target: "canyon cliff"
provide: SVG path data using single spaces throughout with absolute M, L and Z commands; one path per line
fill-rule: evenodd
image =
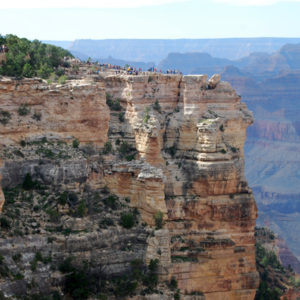
M 284 240 L 297 259 L 289 259 L 290 255 L 286 256 L 285 246 L 280 254 L 281 259 L 286 267 L 290 264 L 296 270 L 300 273 L 299 264 L 300 255 L 299 244 L 299 221 L 300 203 L 299 168 L 300 164 L 299 147 L 300 136 L 299 131 L 299 93 L 300 76 L 299 71 L 284 72 L 273 77 L 262 81 L 251 78 L 245 74 L 238 74 L 237 69 L 228 68 L 222 76 L 242 95 L 244 100 L 255 116 L 255 123 L 247 130 L 247 140 L 245 144 L 245 157 L 246 164 L 245 173 L 256 199 L 259 212 L 257 224 L 268 226 Z M 298 54 L 291 65 L 296 67 Z M 293 58 L 293 52 L 300 48 L 295 46 L 295 50 L 288 55 Z M 283 47 L 282 53 L 286 52 Z
M 221 81 L 217 76 L 207 81 L 207 75 L 152 75 L 101 75 L 69 81 L 62 85 L 50 84 L 38 79 L 15 80 L 7 78 L 0 79 L 0 114 L 1 180 L 0 205 L 2 209 L 0 248 L 2 263 L 7 265 L 6 276 L 1 276 L 0 289 L 6 297 L 33 293 L 58 291 L 62 295 L 70 290 L 64 290 L 65 274 L 57 267 L 68 257 L 72 257 L 77 265 L 88 263 L 90 268 L 111 277 L 126 273 L 138 258 L 146 264 L 157 261 L 160 286 L 149 294 L 131 295 L 130 299 L 173 299 L 174 293 L 164 283 L 175 279 L 182 299 L 190 300 L 203 299 L 253 299 L 258 285 L 258 277 L 255 264 L 254 229 L 257 213 L 256 204 L 244 176 L 244 145 L 247 127 L 253 122 L 252 114 L 229 84 Z M 132 226 L 124 225 L 124 213 L 135 215 L 136 223 Z M 51 256 L 51 264 L 43 258 Z

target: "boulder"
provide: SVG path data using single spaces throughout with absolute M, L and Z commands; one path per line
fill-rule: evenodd
M 219 83 L 221 79 L 221 78 L 220 74 L 214 74 L 208 81 L 208 86 L 210 89 L 214 89 Z

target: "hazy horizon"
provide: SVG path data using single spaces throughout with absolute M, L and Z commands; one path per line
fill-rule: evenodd
M 235 37 L 209 38 L 102 38 L 104 39 L 98 38 L 78 38 L 71 40 L 57 40 L 59 39 L 53 40 L 41 39 L 41 41 L 45 42 L 49 41 L 68 42 L 72 42 L 76 40 L 217 40 L 238 39 L 300 39 L 300 34 L 299 36 L 289 37 L 277 36 L 247 37 Z M 15 34 L 13 33 L 7 33 L 10 34 Z
M 69 1 L 47 0 L 43 1 L 31 0 L 23 2 L 17 0 L 1 3 L 0 14 L 2 35 L 10 33 L 30 39 L 68 41 L 79 39 L 177 39 L 237 38 L 242 37 L 248 38 L 263 37 L 296 37 L 300 36 L 299 30 L 300 24 L 299 14 L 300 10 L 300 0 L 289 1 L 283 0 L 168 0 L 102 0 L 98 1 L 90 0 L 77 0 Z

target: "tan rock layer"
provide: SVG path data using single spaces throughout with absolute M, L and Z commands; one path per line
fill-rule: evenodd
M 99 83 L 98 85 L 81 82 L 73 82 L 66 85 L 50 85 L 37 79 L 27 79 L 15 81 L 9 79 L 0 81 L 0 105 L 1 109 L 10 113 L 11 118 L 5 127 L 1 125 L 0 138 L 2 144 L 18 143 L 22 140 L 30 139 L 34 137 L 46 135 L 51 136 L 58 137 L 69 141 L 75 138 L 82 142 L 98 144 L 102 146 L 107 139 L 107 135 L 109 118 L 108 108 L 105 102 L 105 94 L 103 89 Z M 28 112 L 26 115 L 21 115 L 17 112 L 22 105 L 26 105 Z M 40 116 L 41 120 L 39 121 L 33 118 L 35 114 Z

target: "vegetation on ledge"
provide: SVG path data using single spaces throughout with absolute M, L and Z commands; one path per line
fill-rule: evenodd
M 64 57 L 73 57 L 70 52 L 62 48 L 40 42 L 39 40 L 30 41 L 25 38 L 21 38 L 10 34 L 5 36 L 0 36 L 0 46 L 5 45 L 8 49 L 6 53 L 5 52 L 6 59 L 0 63 L 0 75 L 18 77 L 31 77 L 38 76 L 44 78 L 48 78 L 52 72 L 59 76 L 64 75 L 64 68 L 69 67 L 68 63 L 64 61 Z
M 266 245 L 272 245 L 275 241 L 275 236 L 273 232 L 266 228 L 255 228 L 256 246 L 256 263 L 257 267 L 260 277 L 260 284 L 255 297 L 255 300 L 280 300 L 283 295 L 284 298 L 284 293 L 289 289 L 296 289 L 299 287 L 299 283 L 294 272 L 291 267 L 287 268 L 283 267 L 278 258 L 275 252 L 267 249 Z

